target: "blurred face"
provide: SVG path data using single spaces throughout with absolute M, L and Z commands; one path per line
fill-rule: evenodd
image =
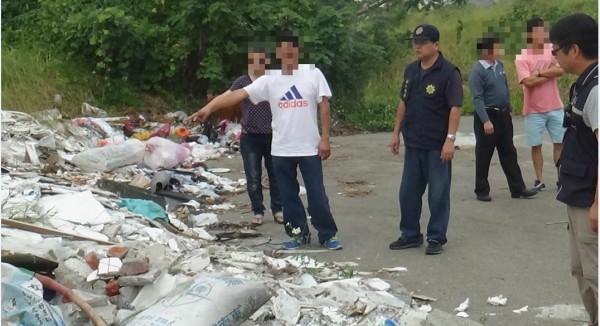
M 549 36 L 549 32 L 546 26 L 540 26 L 538 27 L 533 27 L 532 32 L 528 33 L 528 37 L 529 37 L 532 44 L 543 44 L 547 42 L 548 42 Z
M 282 42 L 277 45 L 276 51 L 276 55 L 277 59 L 281 60 L 282 68 L 291 69 L 298 63 L 299 53 L 299 48 L 294 46 L 292 42 Z
M 502 55 L 504 54 L 504 50 L 500 44 L 498 43 L 494 43 L 494 45 L 493 49 L 491 49 L 487 50 L 488 55 L 487 60 L 499 60 Z
M 434 42 L 427 40 L 412 40 L 412 44 L 413 50 L 417 58 L 421 60 L 426 59 L 431 57 L 437 53 L 439 49 L 439 42 Z
M 263 53 L 248 53 L 248 73 L 255 76 L 259 76 L 264 75 L 265 71 L 265 67 L 268 63 L 268 59 L 267 59 L 265 54 Z

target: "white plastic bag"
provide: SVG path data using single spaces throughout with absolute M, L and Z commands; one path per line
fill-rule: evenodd
M 109 146 L 89 149 L 74 156 L 71 162 L 85 172 L 107 172 L 117 168 L 129 165 L 142 163 L 144 156 L 144 143 L 136 139 L 129 139 L 123 143 Z
M 129 326 L 166 325 L 179 326 L 239 325 L 245 321 L 271 297 L 266 285 L 262 282 L 251 281 L 235 278 L 221 274 L 201 274 L 194 278 L 194 283 L 185 285 L 185 287 L 171 293 L 175 294 L 161 300 L 139 314 L 125 324 Z
M 144 164 L 152 169 L 165 168 L 172 168 L 176 166 L 184 160 L 190 155 L 190 149 L 184 145 L 176 143 L 160 137 L 151 137 L 146 143 L 145 147 Z
M 7 322 L 12 322 L 18 325 L 45 326 L 65 326 L 60 310 L 43 300 L 43 288 L 41 283 L 30 275 L 9 264 L 1 263 L 2 285 L 2 309 L 1 318 L 3 326 Z

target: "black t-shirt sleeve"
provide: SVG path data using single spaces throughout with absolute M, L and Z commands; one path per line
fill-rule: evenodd
M 230 91 L 234 91 L 240 89 L 241 89 L 251 84 L 251 81 L 249 77 L 245 75 L 243 76 L 238 77 L 230 87 L 229 89 Z
M 463 99 L 463 94 L 462 79 L 459 70 L 455 69 L 450 78 L 448 82 L 445 90 L 447 102 L 449 107 L 462 107 Z

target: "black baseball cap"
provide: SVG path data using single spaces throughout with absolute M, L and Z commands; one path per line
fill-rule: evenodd
M 412 37 L 408 40 L 430 41 L 434 42 L 439 41 L 440 36 L 439 31 L 434 25 L 426 24 L 422 24 L 417 26 L 413 32 Z

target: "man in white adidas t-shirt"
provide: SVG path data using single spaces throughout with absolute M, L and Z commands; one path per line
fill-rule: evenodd
M 331 212 L 323 181 L 322 160 L 326 160 L 330 155 L 329 133 L 330 125 L 330 113 L 329 100 L 331 93 L 327 82 L 321 71 L 317 68 L 299 69 L 298 60 L 299 56 L 298 37 L 288 32 L 282 32 L 277 37 L 276 57 L 281 61 L 281 74 L 274 73 L 260 77 L 244 88 L 219 97 L 209 103 L 196 114 L 196 118 L 203 120 L 219 108 L 229 106 L 248 98 L 255 104 L 267 100 L 270 104 L 273 120 L 272 158 L 283 202 L 285 232 L 292 238 L 282 245 L 282 249 L 296 249 L 310 242 L 310 232 L 304 207 L 299 195 L 299 185 L 297 179 L 297 170 L 300 169 L 307 192 L 308 206 L 311 222 L 317 231 L 319 242 L 332 250 L 342 249 L 343 245 L 336 237 L 337 227 Z M 320 114 L 322 134 L 319 134 L 317 115 L 318 110 Z

